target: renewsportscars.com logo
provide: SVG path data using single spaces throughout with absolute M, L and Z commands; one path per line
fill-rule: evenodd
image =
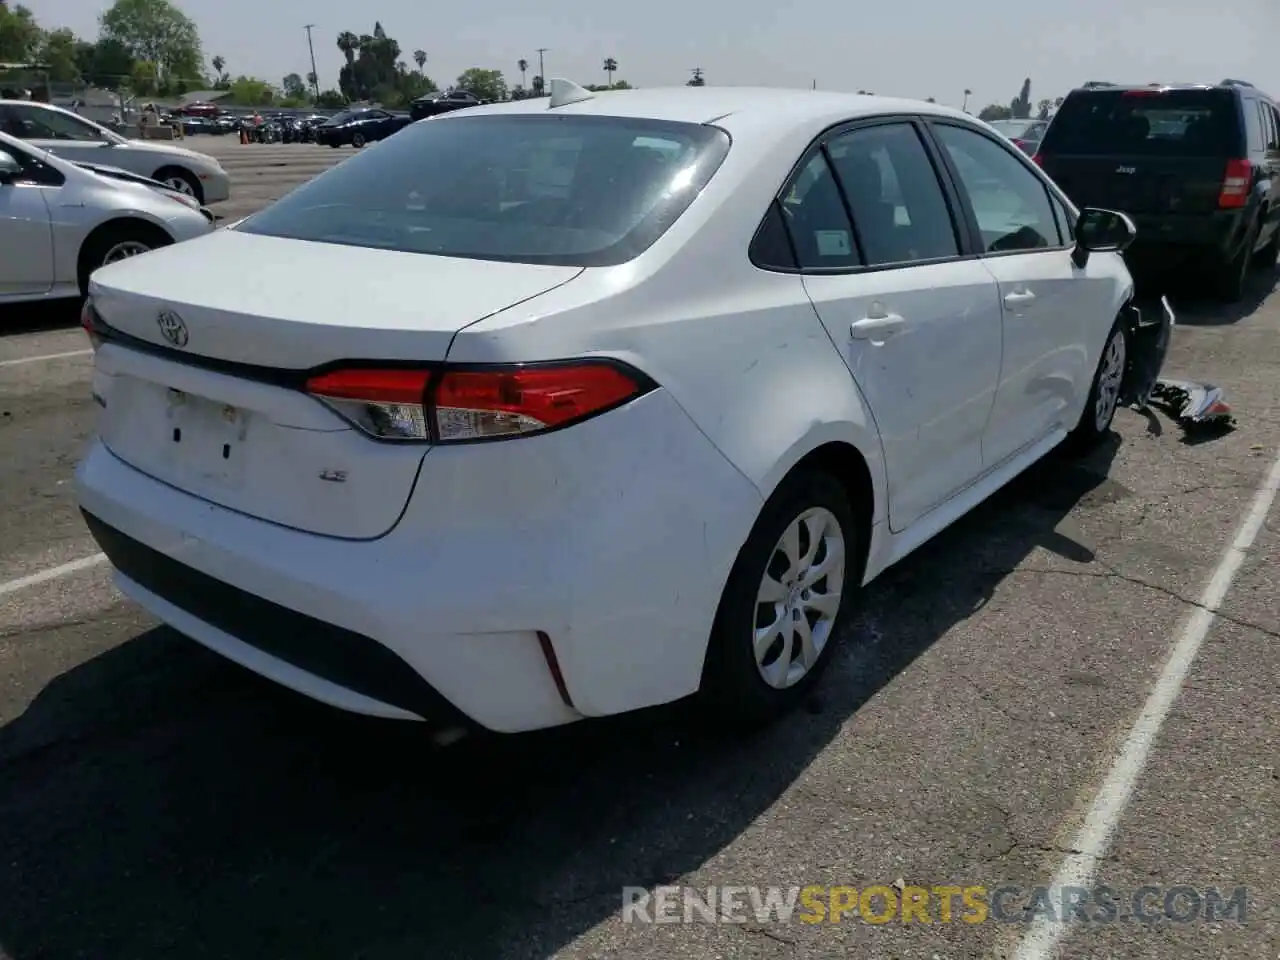
M 858 922 L 873 924 L 906 923 L 1030 923 L 1034 921 L 1099 923 L 1136 922 L 1140 923 L 1247 922 L 1248 890 L 1240 885 L 1225 896 L 1217 887 L 1145 886 L 1130 891 L 1103 886 L 1083 887 L 953 885 L 921 886 L 877 884 L 863 887 L 818 885 L 783 887 L 731 886 L 685 887 L 681 886 L 627 887 L 622 890 L 624 923 L 825 923 Z

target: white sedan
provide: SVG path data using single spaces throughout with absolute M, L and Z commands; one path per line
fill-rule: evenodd
M 158 183 L 132 183 L 110 174 L 94 173 L 0 133 L 0 250 L 0 303 L 71 297 L 87 292 L 90 274 L 102 265 L 213 232 L 213 216 L 193 200 Z
M 166 184 L 171 189 L 192 196 L 200 205 L 226 201 L 230 195 L 230 177 L 217 160 L 211 156 L 166 142 L 128 139 L 71 112 L 42 102 L 0 100 L 0 130 L 70 160 L 117 167 Z
M 593 93 L 556 80 L 550 98 L 476 107 L 417 123 L 228 230 L 96 273 L 83 320 L 95 343 L 100 430 L 78 470 L 78 496 L 90 529 L 116 569 L 119 588 L 171 626 L 254 671 L 332 705 L 369 714 L 522 731 L 701 695 L 718 716 L 738 723 L 771 717 L 803 696 L 830 658 L 861 588 L 1066 440 L 1084 447 L 1104 436 L 1131 385 L 1140 338 L 1121 250 L 1134 235 L 1123 214 L 1076 209 L 1046 176 L 1003 138 L 961 112 L 927 103 L 837 94 L 718 87 Z

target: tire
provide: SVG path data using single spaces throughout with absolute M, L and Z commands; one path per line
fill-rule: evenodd
M 720 602 L 704 665 L 699 698 L 709 720 L 717 726 L 731 726 L 734 730 L 762 726 L 792 708 L 804 698 L 825 669 L 850 615 L 862 571 L 862 535 L 844 487 L 825 471 L 800 471 L 787 478 L 767 501 L 733 567 Z M 791 575 L 781 541 L 786 531 L 801 529 L 796 551 L 802 555 L 811 546 L 804 531 L 806 518 L 825 531 L 809 569 L 816 572 L 837 555 L 832 546 L 842 540 L 843 554 L 832 576 L 811 582 L 812 594 L 801 583 L 788 586 Z M 836 598 L 816 624 L 808 616 L 820 612 L 811 606 L 807 614 L 799 613 L 793 602 L 803 605 L 822 596 Z M 806 668 L 795 624 L 804 622 L 817 649 Z M 781 630 L 774 632 L 771 644 L 760 643 L 763 666 L 756 661 L 757 633 L 772 617 Z M 766 576 L 772 576 L 780 598 L 772 604 L 759 600 Z
M 363 134 L 358 132 L 352 135 L 352 144 L 356 149 L 360 149 L 364 147 L 366 143 L 366 140 Z
M 1083 454 L 1093 449 L 1109 436 L 1119 402 L 1124 377 L 1129 365 L 1129 346 L 1127 333 L 1118 319 L 1107 336 L 1091 386 L 1086 405 L 1076 426 L 1068 436 L 1065 446 L 1069 452 Z
M 1253 247 L 1256 242 L 1261 225 L 1255 222 L 1249 229 L 1239 251 L 1234 258 L 1220 265 L 1218 269 L 1217 286 L 1221 299 L 1230 304 L 1238 303 L 1245 295 L 1249 271 L 1255 260 Z
M 203 187 L 198 178 L 188 171 L 179 167 L 166 167 L 157 171 L 153 178 L 169 186 L 173 189 L 192 197 L 200 204 L 204 204 L 204 194 Z
M 78 265 L 78 278 L 81 295 L 87 296 L 90 275 L 97 269 L 109 262 L 113 262 L 123 247 L 133 246 L 133 252 L 124 256 L 134 256 L 172 244 L 172 238 L 158 228 L 139 222 L 125 222 L 117 225 L 109 224 L 91 234 L 81 249 Z
M 340 145 L 336 142 L 331 142 L 327 145 L 334 149 L 338 149 Z

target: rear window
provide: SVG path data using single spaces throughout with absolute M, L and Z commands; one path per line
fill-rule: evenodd
M 1236 98 L 1227 90 L 1079 91 L 1068 96 L 1047 131 L 1040 150 L 1045 154 L 1177 157 L 1228 157 L 1242 154 Z
M 657 240 L 689 205 L 718 168 L 730 146 L 726 132 L 708 125 L 594 116 L 490 115 L 423 120 L 335 167 L 236 227 L 252 234 L 455 257 L 572 266 L 607 266 L 629 261 Z
M 1048 125 L 1046 121 L 1022 119 L 1011 119 L 994 121 L 990 125 L 1002 135 L 1008 138 L 1031 139 L 1041 136 Z

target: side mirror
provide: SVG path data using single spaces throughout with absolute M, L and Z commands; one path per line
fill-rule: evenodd
M 5 184 L 9 183 L 22 172 L 22 167 L 15 158 L 6 152 L 0 150 L 0 184 Z
M 1120 212 L 1095 208 L 1086 208 L 1081 213 L 1076 225 L 1076 244 L 1073 254 L 1073 262 L 1082 269 L 1087 263 L 1090 254 L 1094 252 L 1123 252 L 1136 240 L 1137 228 L 1128 216 Z

